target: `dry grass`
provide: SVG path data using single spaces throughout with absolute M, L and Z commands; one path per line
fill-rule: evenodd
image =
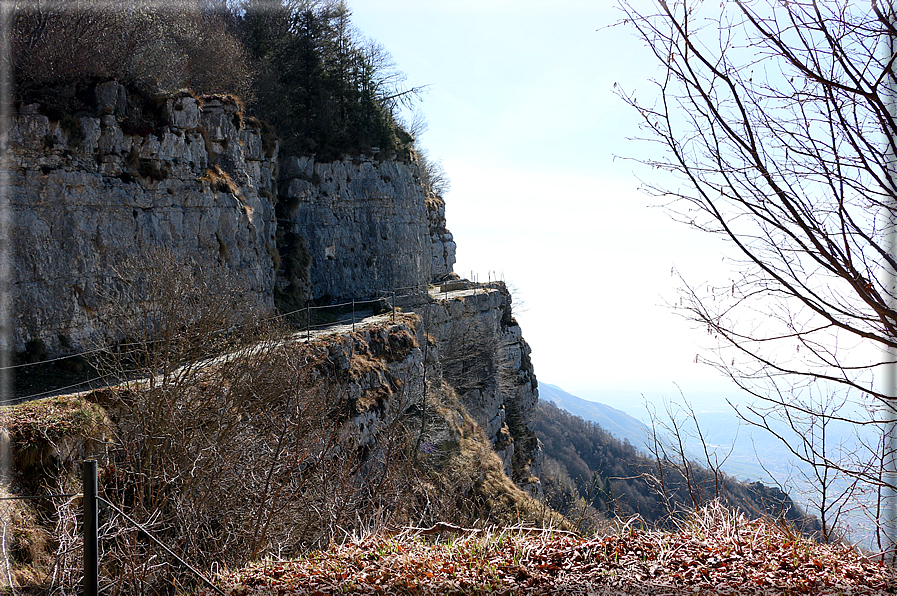
M 435 195 L 428 193 L 425 199 L 425 204 L 429 211 L 435 211 L 440 208 L 445 206 L 445 202 L 442 198 Z
M 245 105 L 241 97 L 233 94 L 221 93 L 217 94 L 208 94 L 199 96 L 198 99 L 200 107 L 202 107 L 207 103 L 216 101 L 225 106 L 235 106 L 237 112 L 242 114 L 245 110 Z M 253 120 L 258 123 L 257 119 Z
M 355 594 L 557 594 L 580 595 L 617 594 L 893 594 L 897 586 L 895 568 L 870 559 L 847 546 L 822 545 L 808 540 L 789 528 L 769 520 L 749 521 L 715 504 L 698 512 L 676 532 L 644 531 L 626 525 L 614 534 L 586 539 L 563 533 L 541 532 L 535 534 L 516 528 L 426 536 L 411 530 L 394 536 L 377 534 L 288 561 L 263 561 L 220 578 L 220 585 L 232 596 Z
M 53 547 L 50 533 L 40 525 L 41 513 L 34 502 L 10 500 L 0 502 L 0 522 L 2 526 L 0 545 L 3 551 L 0 566 L 0 590 L 8 590 L 10 586 L 31 585 L 46 577 L 52 562 Z M 3 497 L 13 496 L 5 488 L 0 493 Z
M 1 492 L 3 497 L 27 494 L 73 494 L 81 491 L 81 482 L 71 473 L 72 463 L 105 441 L 111 432 L 112 425 L 104 408 L 88 401 L 81 395 L 68 395 L 0 408 L 0 424 L 3 430 L 4 450 L 9 448 L 14 464 L 14 472 Z M 11 590 L 10 586 L 44 586 L 48 592 L 66 583 L 76 582 L 81 562 L 79 519 L 80 497 L 0 502 L 0 547 L 3 561 L 0 565 L 0 588 Z
M 201 181 L 209 185 L 212 190 L 216 192 L 229 192 L 239 197 L 240 193 L 240 188 L 232 179 L 227 172 L 222 169 L 218 165 L 214 165 L 206 170 L 205 174 L 199 178 Z
M 104 410 L 99 406 L 86 400 L 81 394 L 48 398 L 13 406 L 0 407 L 0 425 L 6 433 L 6 440 L 10 441 L 17 468 L 23 470 L 43 467 L 69 459 L 77 452 L 83 450 L 86 442 L 100 440 L 108 434 L 111 424 Z

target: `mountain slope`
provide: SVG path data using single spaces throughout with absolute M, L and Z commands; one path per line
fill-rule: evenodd
M 603 429 L 621 440 L 627 440 L 638 449 L 644 450 L 646 440 L 650 435 L 650 429 L 640 421 L 622 411 L 604 404 L 586 400 L 571 394 L 557 386 L 539 381 L 539 388 L 540 399 L 552 402 L 562 409 L 585 420 L 599 424 Z
M 819 523 L 806 515 L 787 494 L 777 488 L 765 486 L 759 482 L 745 483 L 720 472 L 715 474 L 692 461 L 683 462 L 672 453 L 662 463 L 637 451 L 634 446 L 613 436 L 599 425 L 571 414 L 546 401 L 539 401 L 534 428 L 543 445 L 545 456 L 542 478 L 542 484 L 551 505 L 565 515 L 578 515 L 585 503 L 599 512 L 621 516 L 637 514 L 648 523 L 669 524 L 671 515 L 694 508 L 715 498 L 751 517 L 766 514 L 775 517 L 780 516 L 797 523 L 802 529 L 813 532 Z

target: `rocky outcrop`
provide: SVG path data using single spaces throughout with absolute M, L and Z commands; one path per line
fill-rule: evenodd
M 286 232 L 302 239 L 295 244 L 307 251 L 309 297 L 322 302 L 374 297 L 384 292 L 416 290 L 423 291 L 431 280 L 451 272 L 454 261 L 454 241 L 445 226 L 444 203 L 439 207 L 440 200 L 428 199 L 424 187 L 420 184 L 417 165 L 393 161 L 378 161 L 363 156 L 332 163 L 316 163 L 312 157 L 292 158 L 283 166 L 286 177 L 280 188 L 289 228 Z M 284 279 L 283 285 L 300 285 L 296 279 Z
M 431 280 L 442 280 L 450 276 L 453 272 L 453 267 L 456 260 L 456 246 L 453 236 L 446 226 L 445 201 L 440 197 L 430 194 L 427 198 L 426 203 L 428 211 L 428 219 L 430 235 L 431 259 Z
M 355 332 L 324 337 L 309 344 L 312 349 L 321 353 L 317 357 L 320 378 L 339 384 L 339 399 L 345 403 L 344 411 L 348 419 L 347 430 L 358 447 L 373 447 L 380 432 L 409 408 L 415 408 L 425 397 L 424 354 L 416 340 L 417 318 L 406 314 L 393 323 L 386 316 L 379 321 L 361 325 Z
M 421 442 L 443 453 L 459 441 L 466 420 L 480 429 L 485 443 L 497 455 L 504 474 L 530 495 L 541 499 L 543 493 L 539 475 L 544 457 L 541 446 L 532 429 L 538 397 L 537 383 L 529 356 L 530 350 L 510 312 L 510 296 L 502 283 L 497 282 L 474 290 L 453 292 L 444 297 L 433 292 L 431 302 L 417 307 L 417 312 L 400 314 L 394 322 L 389 315 L 369 319 L 354 332 L 324 336 L 309 345 L 320 354 L 313 359 L 327 364 L 320 377 L 338 380 L 348 416 L 348 429 L 357 447 L 375 449 L 380 434 L 402 416 L 404 426 Z
M 541 486 L 538 479 L 543 458 L 540 445 L 531 427 L 538 398 L 538 387 L 530 357 L 530 350 L 511 311 L 511 296 L 503 282 L 467 286 L 466 282 L 454 282 L 432 291 L 432 303 L 416 307 L 421 316 L 423 329 L 434 338 L 438 347 L 444 379 L 456 390 L 470 415 L 482 427 L 504 464 L 506 472 L 518 485 L 541 497 Z
M 197 99 L 185 94 L 167 99 L 159 108 L 161 115 L 154 120 L 124 117 L 129 103 L 124 88 L 113 81 L 97 88 L 97 114 L 53 120 L 42 114 L 39 104 L 23 105 L 12 119 L 9 134 L 12 304 L 15 321 L 11 347 L 20 352 L 30 340 L 40 340 L 50 355 L 83 350 L 105 334 L 101 322 L 110 307 L 109 294 L 124 263 L 166 248 L 184 265 L 218 268 L 246 289 L 244 298 L 262 308 L 273 308 L 275 220 L 272 201 L 276 168 L 276 147 L 265 153 L 260 128 L 243 121 L 237 106 L 225 98 Z
M 414 348 L 400 358 L 383 358 L 376 346 L 393 345 L 402 332 L 354 337 L 329 344 L 327 360 L 352 378 L 350 401 L 357 408 L 353 423 L 362 447 L 375 435 L 383 419 L 381 409 L 400 392 L 406 397 L 448 390 L 482 428 L 510 477 L 537 495 L 540 448 L 529 426 L 538 392 L 527 345 L 511 313 L 511 297 L 502 283 L 466 290 L 463 281 L 428 298 L 427 284 L 452 277 L 456 244 L 446 226 L 445 203 L 421 186 L 417 164 L 358 157 L 320 164 L 311 156 L 278 161 L 277 148 L 256 121 L 244 117 L 237 103 L 226 97 L 197 98 L 185 93 L 138 106 L 119 83 L 109 81 L 93 90 L 94 111 L 52 119 L 38 103 L 20 106 L 9 131 L 13 330 L 11 348 L 19 353 L 39 339 L 41 357 L 75 353 L 115 340 L 106 326 L 125 264 L 166 250 L 178 265 L 218 272 L 242 288 L 244 300 L 262 309 L 273 308 L 276 291 L 322 302 L 368 299 L 391 291 L 413 294 L 406 304 L 420 316 Z M 454 426 L 434 419 L 426 437 L 451 442 Z

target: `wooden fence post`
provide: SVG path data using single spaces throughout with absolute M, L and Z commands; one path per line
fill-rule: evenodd
M 83 502 L 84 512 L 83 519 L 84 541 L 84 596 L 97 596 L 98 592 L 98 529 L 97 514 L 98 510 L 97 503 L 97 460 L 85 460 L 82 467 L 83 491 Z

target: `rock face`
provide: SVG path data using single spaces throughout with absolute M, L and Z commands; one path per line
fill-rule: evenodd
M 60 124 L 39 113 L 39 105 L 22 105 L 9 130 L 11 152 L 10 197 L 12 268 L 12 306 L 15 322 L 10 348 L 20 352 L 30 340 L 40 340 L 50 355 L 87 349 L 95 339 L 105 340 L 101 321 L 110 307 L 108 294 L 124 262 L 141 259 L 165 247 L 185 266 L 219 267 L 246 289 L 245 299 L 264 309 L 273 307 L 275 219 L 271 200 L 277 152 L 263 153 L 260 131 L 241 122 L 236 106 L 217 100 L 201 101 L 186 95 L 169 99 L 164 107 L 167 123 L 154 128 L 145 122 L 135 123 L 119 117 L 127 100 L 123 86 L 107 82 L 98 93 L 100 117 L 65 118 Z
M 423 329 L 435 339 L 438 346 L 444 379 L 456 390 L 470 415 L 485 431 L 487 437 L 504 463 L 506 473 L 519 485 L 537 496 L 542 494 L 539 478 L 543 457 L 540 445 L 531 427 L 538 396 L 538 387 L 530 357 L 530 350 L 511 311 L 511 296 L 503 282 L 494 282 L 471 289 L 456 289 L 445 292 L 433 291 L 434 302 L 416 308 L 421 316 Z M 445 289 L 456 288 L 464 284 L 449 284 Z
M 425 394 L 424 355 L 415 338 L 416 319 L 412 316 L 406 316 L 395 323 L 385 321 L 360 328 L 357 332 L 335 335 L 315 341 L 311 345 L 322 352 L 320 359 L 328 365 L 322 375 L 330 375 L 339 379 L 341 398 L 345 400 L 350 432 L 355 444 L 360 447 L 373 447 L 379 433 L 396 419 L 404 410 L 419 403 Z
M 113 81 L 96 86 L 94 116 L 66 116 L 55 122 L 42 113 L 39 104 L 22 105 L 10 126 L 10 200 L 14 328 L 10 347 L 20 353 L 31 340 L 40 340 L 49 355 L 72 353 L 115 338 L 104 338 L 102 320 L 111 308 L 104 294 L 123 263 L 165 249 L 187 266 L 219 267 L 249 292 L 246 299 L 262 308 L 273 308 L 275 286 L 321 302 L 370 299 L 391 291 L 422 293 L 430 281 L 450 275 L 455 259 L 455 243 L 445 224 L 445 203 L 422 188 L 416 164 L 360 158 L 318 164 L 310 157 L 288 159 L 281 168 L 275 147 L 267 146 L 259 124 L 243 117 L 237 104 L 225 97 L 195 98 L 183 92 L 158 103 L 152 116 L 134 116 L 134 103 L 121 85 Z
M 416 165 L 392 161 L 380 162 L 363 157 L 331 163 L 316 163 L 311 157 L 291 158 L 284 167 L 286 178 L 281 187 L 290 227 L 288 232 L 299 236 L 310 258 L 308 276 L 311 298 L 322 302 L 372 298 L 390 292 L 424 291 L 431 280 L 451 272 L 455 260 L 454 243 L 445 225 L 444 204 L 441 199 L 429 198 L 421 185 Z
M 427 296 L 427 284 L 452 277 L 456 243 L 446 227 L 445 202 L 422 187 L 416 164 L 359 157 L 317 164 L 311 156 L 278 161 L 276 145 L 266 139 L 258 122 L 244 118 L 237 104 L 225 97 L 194 98 L 185 92 L 155 104 L 153 116 L 135 115 L 134 101 L 116 81 L 97 86 L 93 115 L 49 119 L 38 104 L 20 106 L 9 131 L 13 333 L 8 347 L 18 352 L 40 339 L 42 357 L 73 354 L 116 340 L 107 324 L 127 261 L 146 264 L 155 253 L 171 254 L 177 265 L 217 271 L 244 289 L 243 300 L 262 309 L 273 309 L 276 289 L 293 291 L 320 302 L 369 299 L 386 292 L 411 293 L 410 304 L 420 317 L 413 349 L 399 358 L 382 358 L 375 346 L 400 344 L 409 329 L 381 330 L 332 344 L 328 358 L 354 375 L 351 399 L 358 407 L 354 422 L 360 446 L 378 429 L 383 399 L 400 384 L 406 394 L 424 394 L 434 378 L 443 392 L 446 384 L 484 431 L 512 479 L 538 496 L 541 450 L 529 424 L 538 393 L 527 344 L 511 314 L 511 298 L 504 285 L 496 282 L 471 291 L 461 282 L 454 291 Z
M 445 279 L 453 273 L 453 266 L 456 261 L 456 246 L 453 236 L 446 226 L 445 202 L 442 198 L 431 194 L 427 198 L 426 202 L 428 211 L 431 253 L 431 279 L 436 280 Z

